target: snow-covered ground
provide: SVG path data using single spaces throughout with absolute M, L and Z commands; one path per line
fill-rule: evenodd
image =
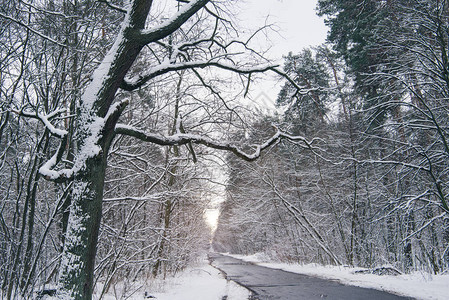
M 152 280 L 146 283 L 138 282 L 131 287 L 125 288 L 119 284 L 112 287 L 107 295 L 103 296 L 104 300 L 126 299 L 133 300 L 141 299 L 170 300 L 248 300 L 251 293 L 246 289 L 231 281 L 227 281 L 222 273 L 208 264 L 205 258 L 197 264 L 165 280 Z M 330 266 L 322 266 L 314 264 L 303 265 L 269 262 L 266 256 L 259 254 L 248 256 L 225 254 L 230 256 L 260 265 L 296 273 L 311 275 L 323 278 L 337 280 L 344 284 L 377 289 L 424 300 L 444 300 L 449 299 L 449 275 L 431 275 L 427 273 L 417 273 L 395 276 L 381 276 L 369 274 L 354 274 L 359 268 L 340 267 Z M 96 294 L 93 299 L 98 299 L 100 294 Z
M 118 286 L 115 290 L 120 290 L 119 294 L 110 288 L 110 292 L 102 299 L 109 300 L 122 299 L 137 300 L 146 299 L 144 298 L 159 300 L 220 300 L 224 299 L 231 300 L 247 300 L 251 293 L 246 289 L 231 281 L 227 281 L 222 273 L 209 265 L 206 259 L 195 265 L 165 280 L 152 280 L 150 284 L 140 284 L 136 285 L 134 291 L 130 290 L 127 295 L 123 295 L 123 289 Z M 93 298 L 98 299 L 98 296 Z
M 426 300 L 444 300 L 449 299 L 449 275 L 433 275 L 426 273 L 420 273 L 418 272 L 411 274 L 395 276 L 381 276 L 370 274 L 355 274 L 354 272 L 362 269 L 358 268 L 327 266 L 322 266 L 314 264 L 303 265 L 267 262 L 268 260 L 264 255 L 258 254 L 250 256 L 246 256 L 226 254 L 227 255 L 260 265 L 272 268 L 280 269 L 291 272 L 316 276 L 318 277 L 337 280 L 344 284 L 381 290 L 391 292 L 400 295 Z
M 109 293 L 102 298 L 106 300 L 124 299 L 135 300 L 139 299 L 172 300 L 247 300 L 250 296 L 250 292 L 246 289 L 231 281 L 227 281 L 222 273 L 208 264 L 205 258 L 197 264 L 165 280 L 152 280 L 148 283 L 136 283 L 132 288 L 124 289 L 119 285 L 110 289 Z M 337 280 L 344 284 L 376 289 L 424 300 L 444 300 L 449 299 L 449 275 L 434 275 L 418 272 L 411 274 L 395 276 L 381 276 L 369 274 L 354 274 L 359 268 L 328 266 L 322 266 L 315 264 L 302 265 L 270 262 L 268 258 L 260 253 L 250 256 L 235 255 L 225 253 L 230 256 L 260 265 L 296 273 L 311 275 L 323 278 Z M 94 299 L 98 299 L 98 293 Z

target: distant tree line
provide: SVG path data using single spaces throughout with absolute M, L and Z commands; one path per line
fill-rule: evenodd
M 284 74 L 252 48 L 253 33 L 239 33 L 231 6 L 225 1 L 183 0 L 59 0 L 26 1 L 4 0 L 0 9 L 0 299 L 28 299 L 36 297 L 39 291 L 64 299 L 91 299 L 95 290 L 101 300 L 108 291 L 118 298 L 127 298 L 141 288 L 143 282 L 175 274 L 197 259 L 200 253 L 209 247 L 210 231 L 204 220 L 204 213 L 214 195 L 213 168 L 219 168 L 221 159 L 214 150 L 228 150 L 242 159 L 253 160 L 280 139 L 295 137 L 278 132 L 259 147 L 242 150 L 244 139 L 231 140 L 232 135 L 249 127 L 249 110 L 238 101 L 246 92 L 254 74 L 269 71 Z M 264 32 L 268 25 L 256 32 Z
M 320 0 L 318 4 L 319 15 L 323 16 L 330 29 L 326 45 L 286 55 L 284 69 L 304 91 L 299 94 L 288 81 L 279 94 L 276 104 L 285 112 L 280 116 L 256 119 L 254 129 L 248 136 L 261 139 L 261 132 L 270 132 L 273 121 L 297 134 L 321 139 L 319 145 L 309 150 L 300 149 L 291 144 L 283 144 L 267 153 L 257 163 L 243 164 L 231 156 L 226 157 L 229 166 L 227 192 L 214 240 L 215 249 L 219 251 L 248 254 L 263 252 L 278 260 L 304 263 L 341 264 L 366 267 L 391 265 L 403 271 L 424 270 L 435 274 L 447 271 L 449 264 L 449 167 L 449 126 L 449 22 L 449 2 L 442 0 L 388 0 L 384 1 Z

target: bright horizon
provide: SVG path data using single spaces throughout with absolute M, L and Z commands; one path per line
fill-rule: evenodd
M 258 28 L 264 25 L 268 16 L 268 23 L 275 23 L 279 32 L 272 32 L 269 36 L 270 41 L 258 39 L 258 43 L 266 43 L 260 47 L 265 49 L 269 44 L 273 44 L 267 53 L 268 57 L 274 60 L 282 65 L 282 57 L 288 54 L 289 52 L 298 53 L 303 49 L 312 46 L 317 46 L 325 42 L 327 32 L 327 28 L 324 23 L 323 19 L 317 16 L 315 10 L 318 0 L 247 0 L 239 2 L 240 13 L 236 16 L 240 21 L 241 25 L 254 31 Z M 262 82 L 253 85 L 253 90 L 250 94 L 254 102 L 259 102 L 259 105 L 267 106 L 273 110 L 276 97 L 280 90 L 281 86 L 276 80 L 268 78 Z M 217 226 L 219 211 L 216 205 L 223 200 L 215 199 L 204 215 L 206 222 L 210 227 L 213 234 Z

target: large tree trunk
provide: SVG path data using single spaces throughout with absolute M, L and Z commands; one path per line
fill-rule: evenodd
M 104 178 L 106 165 L 106 153 L 103 154 L 89 160 L 84 174 L 75 179 L 72 195 L 72 201 L 68 226 L 66 233 L 64 249 L 60 272 L 60 283 L 62 290 L 61 294 L 67 293 L 72 299 L 91 299 L 93 288 L 93 277 L 97 244 L 99 228 L 102 212 L 102 205 Z
M 59 274 L 58 295 L 69 299 L 91 299 L 93 290 L 93 277 L 99 229 L 102 213 L 102 204 L 105 172 L 109 147 L 115 134 L 114 129 L 120 115 L 128 102 L 123 102 L 113 105 L 114 98 L 125 77 L 144 45 L 164 38 L 172 33 L 208 2 L 208 0 L 197 0 L 187 4 L 187 8 L 166 24 L 144 35 L 140 32 L 144 28 L 153 0 L 135 0 L 130 2 L 126 15 L 122 23 L 121 29 L 114 44 L 92 76 L 92 81 L 82 96 L 80 105 L 77 114 L 75 138 L 77 142 L 77 151 L 74 166 L 75 174 L 69 220 Z
M 58 296 L 67 297 L 71 299 L 91 299 L 93 290 L 93 279 L 99 229 L 102 213 L 102 204 L 105 173 L 109 146 L 114 136 L 114 128 L 122 110 L 126 104 L 111 108 L 116 93 L 126 74 L 142 48 L 142 45 L 125 38 L 125 31 L 131 27 L 138 29 L 143 27 L 152 1 L 135 1 L 134 5 L 129 11 L 123 22 L 122 28 L 115 43 L 93 75 L 93 80 L 86 90 L 81 99 L 80 108 L 77 114 L 77 157 L 74 164 L 79 163 L 79 171 L 75 174 L 69 219 L 59 274 Z

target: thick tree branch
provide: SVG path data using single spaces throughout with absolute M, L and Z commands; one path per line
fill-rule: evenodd
M 58 182 L 62 182 L 73 179 L 78 173 L 83 171 L 86 165 L 86 160 L 96 155 L 97 155 L 100 150 L 97 143 L 106 136 L 100 133 L 106 130 L 112 130 L 120 115 L 128 104 L 129 102 L 126 100 L 117 103 L 110 108 L 105 118 L 97 118 L 94 126 L 96 129 L 91 133 L 90 138 L 86 141 L 81 150 L 77 155 L 73 164 L 73 167 L 69 169 L 54 170 L 54 169 L 61 159 L 66 148 L 68 135 L 64 134 L 58 149 L 50 159 L 40 167 L 39 172 L 48 180 Z
M 123 8 L 113 4 L 110 1 L 106 0 L 97 0 L 98 2 L 106 4 L 108 7 L 122 13 L 127 13 L 126 9 Z
M 177 30 L 191 17 L 207 4 L 211 0 L 194 0 L 183 6 L 180 11 L 175 14 L 172 18 L 166 21 L 161 25 L 151 29 L 145 30 L 138 30 L 138 31 L 130 29 L 127 33 L 129 39 L 133 40 L 141 45 L 145 45 L 165 38 Z
M 303 148 L 312 149 L 313 140 L 310 142 L 305 138 L 301 136 L 293 136 L 282 132 L 278 130 L 275 134 L 262 144 L 255 146 L 253 153 L 247 153 L 231 142 L 222 142 L 213 140 L 207 137 L 194 134 L 186 134 L 180 133 L 170 136 L 165 136 L 151 133 L 147 133 L 127 125 L 117 124 L 115 131 L 118 134 L 128 135 L 139 139 L 143 141 L 165 146 L 184 145 L 191 143 L 203 145 L 213 149 L 230 151 L 240 158 L 241 158 L 247 161 L 253 161 L 259 158 L 262 152 L 266 150 L 283 139 L 302 143 Z
M 66 130 L 56 128 L 50 121 L 53 118 L 61 113 L 66 112 L 66 111 L 67 110 L 63 109 L 56 110 L 49 114 L 44 114 L 37 112 L 33 113 L 27 112 L 21 109 L 22 110 L 14 110 L 13 108 L 12 112 L 17 114 L 17 115 L 29 118 L 39 119 L 50 132 L 53 135 L 60 138 L 64 138 L 67 134 Z
M 153 68 L 145 75 L 139 77 L 139 78 L 124 80 L 121 85 L 122 90 L 131 91 L 137 89 L 145 84 L 150 80 L 156 77 L 170 72 L 184 70 L 199 68 L 214 67 L 225 70 L 230 71 L 241 74 L 263 73 L 268 71 L 272 71 L 278 74 L 283 73 L 277 69 L 278 65 L 269 65 L 254 67 L 246 67 L 228 64 L 224 63 L 214 60 L 206 60 L 204 61 L 197 61 L 180 63 L 166 64 L 161 64 Z
M 44 176 L 44 178 L 48 180 L 52 180 L 56 182 L 63 182 L 68 180 L 72 178 L 73 172 L 70 172 L 70 170 L 66 169 L 59 171 L 54 171 L 53 168 L 59 163 L 66 148 L 68 139 L 68 135 L 65 135 L 62 139 L 59 146 L 57 150 L 50 159 L 43 164 L 39 169 L 39 173 Z

